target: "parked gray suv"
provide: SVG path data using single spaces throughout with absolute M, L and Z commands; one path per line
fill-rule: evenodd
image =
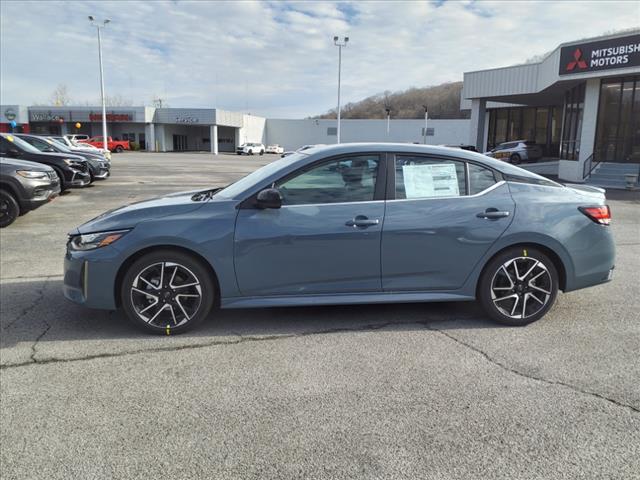
M 60 182 L 56 173 L 52 167 L 32 162 L 0 157 L 0 229 L 7 226 L 14 222 L 17 217 L 48 202 L 60 193 Z

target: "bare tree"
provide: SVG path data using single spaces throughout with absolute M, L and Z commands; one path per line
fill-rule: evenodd
M 133 106 L 133 100 L 124 98 L 121 94 L 117 94 L 112 96 L 108 95 L 105 96 L 105 102 L 106 106 L 116 107 L 119 106 Z M 100 101 L 97 103 L 99 104 L 102 102 Z
M 155 94 L 152 100 L 151 105 L 151 106 L 157 108 L 165 108 L 169 107 L 169 105 L 166 100 L 156 95 Z
M 50 105 L 57 106 L 65 106 L 70 104 L 71 100 L 69 96 L 68 89 L 67 85 L 63 84 L 59 84 L 52 93 L 50 97 Z

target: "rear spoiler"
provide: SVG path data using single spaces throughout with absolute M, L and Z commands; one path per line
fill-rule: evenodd
M 599 193 L 604 195 L 607 191 L 603 188 L 598 187 L 589 185 L 579 184 L 575 184 L 567 183 L 562 185 L 577 190 L 592 193 Z

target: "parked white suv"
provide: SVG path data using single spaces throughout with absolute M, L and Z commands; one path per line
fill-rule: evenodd
M 261 143 L 246 143 L 239 146 L 236 150 L 237 155 L 247 154 L 248 155 L 252 155 L 256 154 L 263 155 L 265 152 L 265 146 Z
M 272 144 L 274 145 L 268 145 L 266 148 L 265 153 L 280 154 L 284 153 L 284 148 L 277 144 Z

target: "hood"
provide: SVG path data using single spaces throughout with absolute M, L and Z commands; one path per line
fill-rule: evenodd
M 108 211 L 81 225 L 70 234 L 82 234 L 122 229 L 132 228 L 143 221 L 187 213 L 203 206 L 205 202 L 193 199 L 195 194 L 202 191 L 181 192 L 134 203 Z
M 0 157 L 0 164 L 9 165 L 18 169 L 26 169 L 36 171 L 43 171 L 50 172 L 54 170 L 49 166 L 29 161 L 16 159 L 12 158 Z

